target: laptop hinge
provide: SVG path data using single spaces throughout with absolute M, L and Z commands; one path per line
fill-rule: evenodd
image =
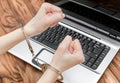
M 115 37 L 120 41 L 120 37 L 119 36 Z
M 113 38 L 116 38 L 117 36 L 110 33 L 109 36 Z
M 119 41 L 120 41 L 120 37 L 110 33 L 109 35 L 110 37 Z

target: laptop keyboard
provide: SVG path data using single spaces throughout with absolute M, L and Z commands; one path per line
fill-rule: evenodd
M 63 26 L 59 25 L 58 25 L 52 28 L 48 28 L 47 30 L 40 34 L 33 37 L 32 38 L 38 42 L 39 42 L 46 45 L 51 48 L 55 50 L 56 50 L 61 41 L 65 38 L 65 36 L 69 35 L 72 36 L 73 39 L 79 39 L 80 42 L 82 46 L 83 51 L 85 58 L 85 62 L 83 64 L 88 67 L 94 70 L 96 70 L 102 61 L 109 51 L 110 49 L 111 48 L 101 43 L 90 38 L 86 36 L 76 32 Z

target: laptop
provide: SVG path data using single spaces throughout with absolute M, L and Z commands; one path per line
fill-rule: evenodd
M 35 67 L 35 68 L 40 69 L 40 64 L 42 64 L 42 61 L 39 62 L 39 65 L 36 61 L 36 60 L 41 59 L 49 63 L 53 55 L 59 44 L 64 38 L 66 35 L 70 35 L 74 39 L 78 38 L 81 43 L 85 58 L 85 62 L 81 64 L 79 64 L 69 69 L 62 73 L 64 78 L 63 82 L 66 83 L 97 83 L 100 78 L 103 74 L 110 63 L 115 56 L 118 51 L 120 47 L 120 29 L 119 31 L 120 23 L 120 17 L 119 19 L 120 14 L 116 11 L 112 11 L 108 8 L 104 8 L 95 3 L 92 2 L 87 0 L 62 0 L 59 2 L 54 4 L 62 8 L 63 11 L 66 15 L 66 17 L 54 27 L 48 29 L 42 33 L 30 38 L 29 40 L 35 52 L 36 57 L 32 57 L 31 53 L 28 48 L 27 44 L 25 40 L 21 42 L 9 50 L 10 53 L 30 64 Z

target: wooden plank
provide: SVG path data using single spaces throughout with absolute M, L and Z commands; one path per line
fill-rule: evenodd
M 0 0 L 0 7 L 2 10 L 0 12 L 0 16 L 1 24 L 6 32 L 8 33 L 9 32 L 16 29 L 16 27 L 18 24 L 16 21 L 15 16 L 11 10 L 8 4 L 7 0 Z
M 105 83 L 105 75 L 104 75 L 99 79 L 98 83 Z
M 2 0 L 4 1 L 0 0 L 0 8 L 2 9 L 0 15 L 0 17 L 2 25 L 7 33 L 14 30 L 18 27 L 18 23 L 21 23 L 25 25 L 34 15 L 40 7 L 41 3 L 45 0 L 36 0 L 38 1 L 34 0 L 36 1 L 32 0 L 31 1 L 27 0 Z
M 5 32 L 1 27 L 0 25 L 0 36 L 4 35 L 5 33 Z
M 109 67 L 109 68 L 119 81 L 120 81 L 120 51 L 119 51 L 113 60 Z
M 107 68 L 105 72 L 101 78 L 98 82 L 99 83 L 119 83 L 119 81 L 111 71 Z
M 98 83 L 115 83 L 115 81 L 117 81 L 116 83 L 118 82 L 120 82 L 120 78 L 119 78 L 120 76 L 119 74 L 120 74 L 120 51 L 119 51 L 101 78 Z M 107 81 L 106 81 L 106 78 L 110 77 L 110 79 L 107 79 Z M 111 79 L 114 80 L 111 82 Z M 111 74 L 112 74 L 112 75 Z M 103 81 L 104 81 L 104 82 Z M 105 81 L 106 81 L 106 82 Z M 113 81 L 114 81 L 114 82 Z
M 111 63 L 110 68 L 111 71 L 119 82 L 120 82 L 120 69 L 119 69 L 115 66 L 118 66 L 113 63 Z
M 38 10 L 42 4 L 45 0 L 30 0 L 31 2 L 31 3 L 36 11 L 38 11 Z
M 107 68 L 105 75 L 104 73 L 105 77 L 105 83 L 119 83 L 119 79 L 118 81 L 117 79 L 113 73 L 108 69 Z
M 10 7 L 13 11 L 16 16 L 17 19 L 16 19 L 18 23 L 26 24 L 30 19 L 31 18 L 32 18 L 31 12 L 30 12 L 28 8 L 24 2 L 24 0 L 7 0 L 10 6 Z

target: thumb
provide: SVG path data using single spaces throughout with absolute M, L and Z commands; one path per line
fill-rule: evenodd
M 74 48 L 74 53 L 78 52 L 82 53 L 82 48 L 80 43 L 78 39 L 75 39 L 74 41 L 73 50 Z
M 84 62 L 85 60 L 85 59 L 82 49 L 81 45 L 78 39 L 75 39 L 74 42 L 74 47 L 73 45 L 74 51 L 73 53 L 78 56 L 81 57 L 79 58 L 80 62 Z
M 60 43 L 59 48 L 64 48 L 62 49 L 66 48 L 64 49 L 69 48 L 70 45 L 72 41 L 72 37 L 70 36 L 66 36 L 62 42 Z

